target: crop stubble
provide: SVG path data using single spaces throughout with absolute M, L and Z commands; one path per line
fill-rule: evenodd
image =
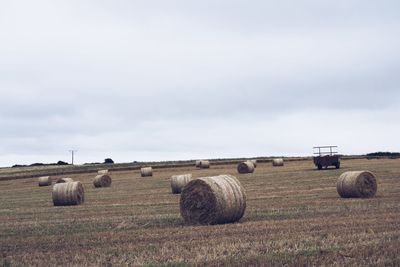
M 350 265 L 400 265 L 400 160 L 347 160 L 342 162 L 343 168 L 338 170 L 315 171 L 311 162 L 287 162 L 283 168 L 273 168 L 269 163 L 259 163 L 256 173 L 237 175 L 236 165 L 214 166 L 210 169 L 196 169 L 191 167 L 155 169 L 152 177 L 141 179 L 139 171 L 123 171 L 113 173 L 113 187 L 95 190 L 92 184 L 93 174 L 70 175 L 76 181 L 81 181 L 85 188 L 85 204 L 72 207 L 53 207 L 50 187 L 38 187 L 35 178 L 4 181 L 0 181 L 0 234 L 1 262 L 7 261 L 14 265 L 102 265 L 110 263 L 114 265 L 172 264 L 207 265 L 279 264 Z M 247 191 L 247 210 L 240 223 L 210 226 L 185 226 L 179 212 L 179 195 L 170 194 L 170 175 L 190 172 L 196 177 L 224 174 L 236 175 Z M 375 172 L 379 187 L 376 197 L 369 199 L 341 199 L 336 192 L 336 180 L 343 171 L 365 169 Z

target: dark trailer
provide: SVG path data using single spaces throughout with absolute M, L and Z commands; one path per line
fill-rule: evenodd
M 313 147 L 314 151 L 314 155 L 318 155 L 313 157 L 313 160 L 316 167 L 320 170 L 324 167 L 325 168 L 330 167 L 328 166 L 333 166 L 337 169 L 341 168 L 340 167 L 340 156 L 336 153 L 339 153 L 337 151 L 333 151 L 334 148 L 337 148 L 337 146 L 316 146 L 318 147 Z

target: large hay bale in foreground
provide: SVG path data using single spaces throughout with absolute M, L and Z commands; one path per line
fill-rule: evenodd
M 173 194 L 177 194 L 181 193 L 182 190 L 185 185 L 189 183 L 192 179 L 192 174 L 184 174 L 180 175 L 173 175 L 171 178 L 171 189 Z
M 257 166 L 257 160 L 255 159 L 251 159 L 253 160 L 249 160 L 253 163 L 255 169 Z
M 193 224 L 215 224 L 236 222 L 243 216 L 246 208 L 246 196 L 245 191 L 236 177 L 229 175 L 221 175 L 217 176 L 199 178 L 191 181 L 182 190 L 180 201 L 180 213 L 186 223 Z
M 52 184 L 52 180 L 51 180 L 50 176 L 42 176 L 44 177 L 39 177 L 38 180 L 38 185 L 41 186 L 48 186 Z
M 98 170 L 98 174 L 108 174 L 109 170 L 108 172 L 108 169 L 104 169 L 102 170 Z
M 75 181 L 71 178 L 60 178 L 55 182 L 58 183 L 67 183 Z
M 344 173 L 338 178 L 337 185 L 337 191 L 339 195 L 343 198 L 355 197 L 359 197 L 363 198 L 372 197 L 376 194 L 377 188 L 377 183 L 374 174 L 368 171 L 349 171 Z
M 284 160 L 281 158 L 277 158 L 272 160 L 272 165 L 275 166 L 284 166 Z
M 141 169 L 141 177 L 152 176 L 152 167 L 144 167 L 142 168 Z
M 112 180 L 110 176 L 106 174 L 99 174 L 94 178 L 93 183 L 96 188 L 101 187 L 110 187 L 112 182 Z
M 255 168 L 254 164 L 250 161 L 247 161 L 239 163 L 237 167 L 237 171 L 242 174 L 249 173 L 253 173 L 255 169 Z
M 84 189 L 81 183 L 79 182 L 68 182 L 66 183 L 60 183 L 56 184 L 53 186 L 52 197 L 54 206 L 58 206 L 77 205 L 82 204 L 84 201 Z
M 199 164 L 199 167 L 202 168 L 210 168 L 210 162 L 207 160 L 201 160 Z

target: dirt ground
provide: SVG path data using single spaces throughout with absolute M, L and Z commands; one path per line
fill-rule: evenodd
M 135 266 L 139 265 L 156 266 L 216 265 L 229 266 L 301 265 L 358 266 L 400 266 L 400 159 L 382 159 L 376 160 L 359 159 L 342 161 L 342 168 L 317 171 L 311 161 L 286 162 L 284 167 L 272 167 L 271 163 L 259 163 L 254 174 L 237 174 L 236 165 L 222 165 L 200 170 L 190 167 L 155 169 L 153 177 L 141 178 L 139 171 L 111 171 L 113 182 L 110 188 L 94 188 L 92 183 L 95 173 L 76 174 L 69 176 L 83 183 L 85 190 L 85 204 L 78 206 L 54 207 L 51 196 L 52 186 L 38 187 L 36 178 L 0 181 L 0 265 L 11 266 Z M 247 208 L 244 216 L 238 223 L 212 226 L 186 226 L 179 213 L 179 195 L 171 195 L 170 178 L 172 174 L 191 173 L 196 177 L 224 174 L 234 174 L 240 181 L 247 192 Z M 349 170 L 370 170 L 376 175 L 378 182 L 378 193 L 373 199 L 341 199 L 336 192 L 336 181 L 340 174 Z

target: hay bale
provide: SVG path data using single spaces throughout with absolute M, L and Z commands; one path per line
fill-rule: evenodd
M 173 194 L 177 194 L 181 193 L 182 190 L 185 185 L 189 183 L 192 179 L 192 174 L 183 174 L 181 175 L 173 175 L 171 178 L 171 186 L 172 192 Z
M 196 168 L 200 168 L 200 166 L 201 160 L 196 160 L 195 162 L 195 166 Z
M 99 174 L 94 178 L 93 183 L 96 188 L 101 187 L 110 187 L 112 182 L 112 180 L 110 176 L 106 174 Z
M 186 223 L 193 224 L 216 224 L 236 222 L 243 216 L 246 208 L 246 196 L 245 191 L 236 177 L 229 175 L 221 175 L 217 176 L 199 178 L 191 181 L 182 190 L 180 201 L 180 213 Z
M 109 170 L 108 172 L 108 169 L 104 169 L 102 170 L 98 170 L 98 174 L 108 174 Z
M 141 169 L 141 177 L 152 176 L 152 167 L 144 167 L 142 168 Z
M 376 194 L 377 188 L 377 183 L 374 174 L 368 171 L 349 171 L 344 173 L 338 178 L 337 185 L 337 191 L 339 195 L 343 198 L 355 197 L 359 197 L 363 198 L 372 197 Z
M 44 177 L 39 177 L 38 180 L 38 185 L 41 186 L 48 186 L 52 184 L 52 180 L 51 180 L 50 176 L 42 176 Z
M 257 166 L 257 160 L 255 159 L 251 159 L 253 160 L 249 160 L 253 163 L 255 169 Z
M 55 182 L 58 183 L 67 183 L 75 181 L 71 178 L 60 178 Z
M 237 171 L 242 174 L 247 173 L 253 173 L 255 169 L 255 167 L 252 161 L 247 161 L 239 163 L 237 167 Z
M 284 166 L 284 160 L 281 158 L 277 158 L 272 160 L 272 165 L 276 167 L 277 166 Z
M 201 160 L 199 166 L 201 168 L 210 168 L 210 162 L 207 160 Z
M 82 204 L 84 201 L 84 189 L 81 183 L 79 182 L 67 182 L 65 183 L 60 183 L 56 184 L 53 186 L 52 197 L 54 206 L 58 206 L 77 205 Z

